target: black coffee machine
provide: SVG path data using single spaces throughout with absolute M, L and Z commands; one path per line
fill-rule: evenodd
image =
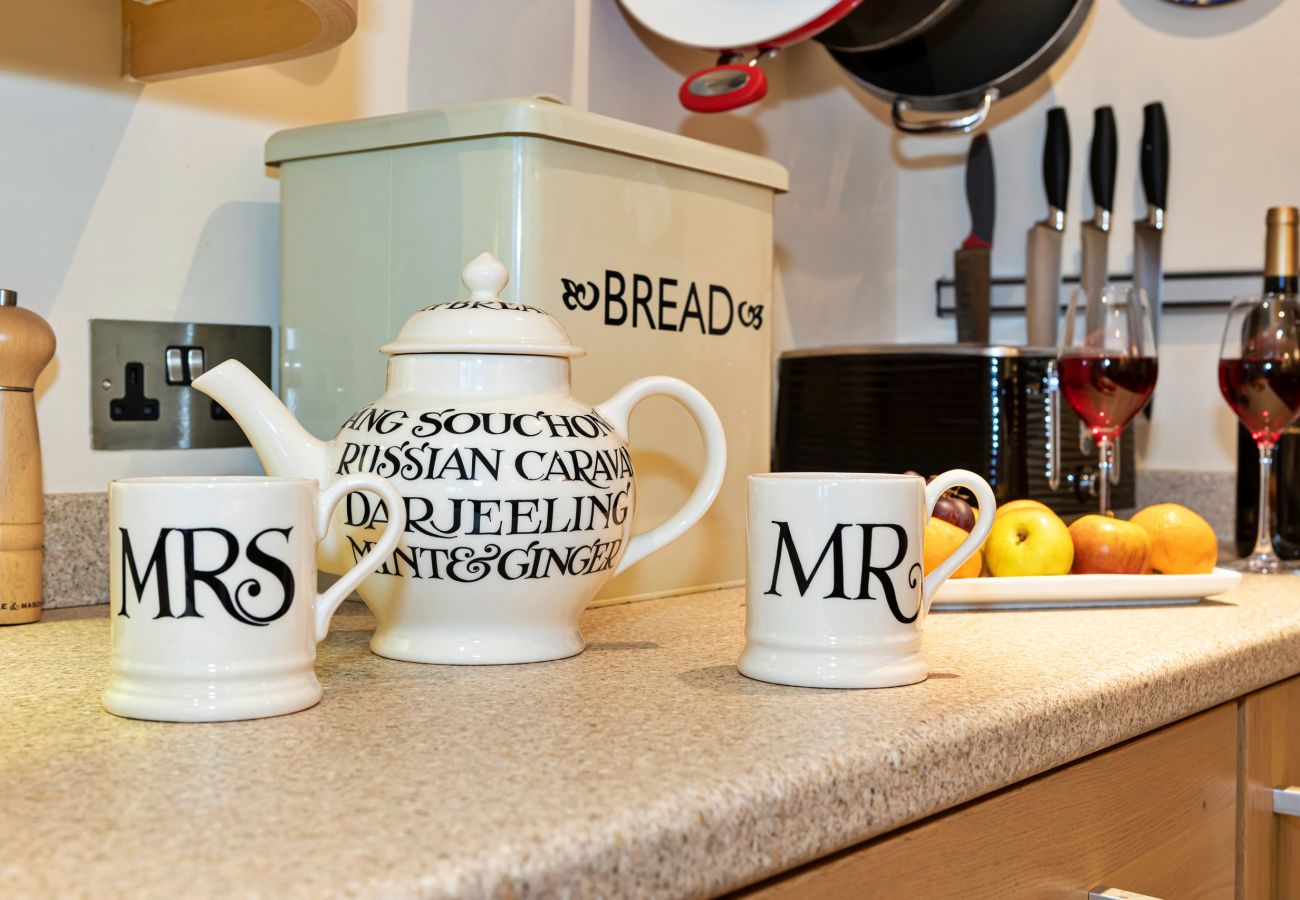
M 999 502 L 1028 498 L 1046 503 L 1063 517 L 1096 511 L 1097 455 L 1075 415 L 1056 390 L 1055 349 L 957 344 L 857 346 L 787 352 L 780 359 L 773 471 L 849 471 L 938 473 L 951 468 L 967 468 L 987 478 Z M 1131 426 L 1120 438 L 1111 504 L 1117 510 L 1135 506 L 1135 467 Z

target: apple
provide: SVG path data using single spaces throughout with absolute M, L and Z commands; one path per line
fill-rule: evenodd
M 1069 573 L 1074 557 L 1074 545 L 1069 531 L 1062 520 L 1053 512 L 1035 501 L 1028 501 L 1037 505 L 1026 505 L 1004 512 L 1005 507 L 999 509 L 984 547 L 984 560 L 991 574 L 996 577 L 1063 575 Z
M 1051 508 L 1039 501 L 1029 499 L 1018 499 L 1006 503 L 999 506 L 995 514 L 995 518 L 1000 517 L 1006 513 L 1022 509 L 1036 509 L 1051 512 Z
M 1136 523 L 1097 514 L 1082 516 L 1068 527 L 1074 546 L 1073 573 L 1078 574 L 1145 574 L 1150 571 L 1152 544 L 1147 530 Z

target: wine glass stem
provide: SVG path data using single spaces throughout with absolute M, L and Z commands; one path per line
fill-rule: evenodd
M 1271 483 L 1274 448 L 1272 441 L 1263 441 L 1258 444 L 1260 462 L 1259 467 L 1259 495 L 1257 537 L 1251 557 L 1262 557 L 1276 558 L 1272 540 Z
M 1110 501 L 1111 479 L 1114 464 L 1113 453 L 1113 440 L 1108 436 L 1102 435 L 1097 438 L 1099 453 L 1099 466 L 1097 491 L 1100 505 L 1100 514 L 1104 516 L 1110 514 Z

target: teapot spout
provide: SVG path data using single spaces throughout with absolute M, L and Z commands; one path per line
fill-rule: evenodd
M 269 476 L 311 478 L 325 484 L 328 443 L 318 439 L 301 426 L 279 399 L 262 381 L 240 362 L 232 358 L 209 370 L 193 381 L 192 386 L 211 397 L 229 412 L 249 440 Z

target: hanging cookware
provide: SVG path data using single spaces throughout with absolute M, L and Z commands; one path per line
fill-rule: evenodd
M 689 110 L 702 113 L 723 112 L 756 102 L 766 95 L 767 79 L 758 62 L 774 56 L 780 49 L 809 38 L 837 22 L 863 0 L 622 0 L 623 8 L 644 27 L 678 44 L 712 50 L 720 54 L 717 64 L 688 76 L 679 91 L 679 101 Z
M 964 0 L 913 0 L 886 2 L 875 0 L 860 6 L 815 36 L 816 41 L 834 50 L 861 52 L 879 50 L 899 44 L 918 36 L 954 10 Z
M 767 79 L 759 63 L 774 57 L 780 50 L 813 37 L 828 47 L 848 51 L 878 50 L 904 43 L 944 18 L 964 0 L 760 0 L 620 0 L 627 13 L 646 28 L 675 43 L 719 52 L 717 64 L 688 76 L 679 90 L 679 101 L 690 111 L 706 113 L 729 111 L 760 100 L 767 92 Z
M 1092 0 L 1040 0 L 1029 5 L 1020 0 L 959 0 L 954 7 L 908 40 L 882 49 L 860 52 L 831 48 L 832 55 L 866 91 L 891 102 L 894 126 L 906 133 L 971 132 L 983 122 L 994 102 L 1027 86 L 1063 54 L 1081 28 Z M 957 114 L 931 118 L 911 118 L 911 112 Z

